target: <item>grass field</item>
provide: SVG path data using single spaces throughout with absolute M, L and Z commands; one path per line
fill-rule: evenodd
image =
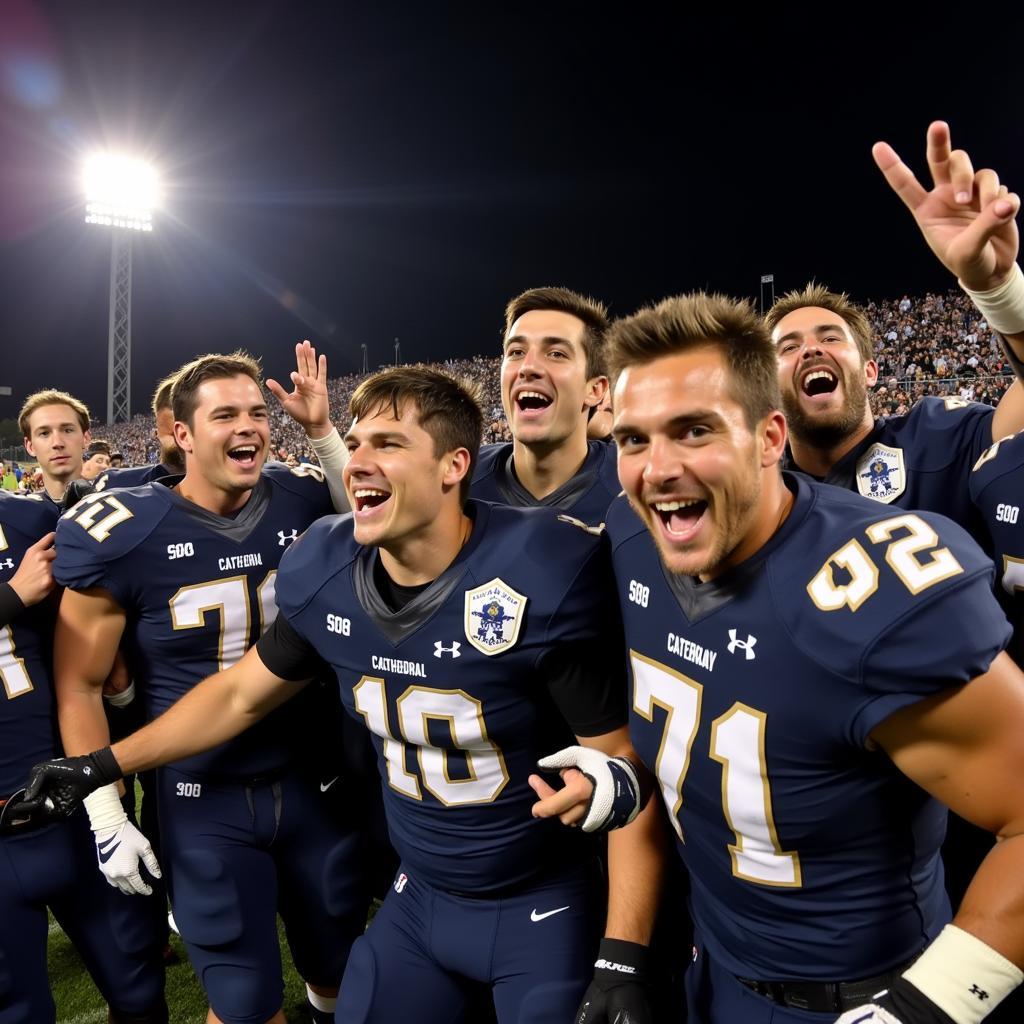
M 52 918 L 48 945 L 50 979 L 56 1005 L 58 1024 L 103 1024 L 107 1019 L 105 1004 L 72 945 Z M 203 1024 L 206 1019 L 206 1000 L 178 937 L 172 935 L 171 942 L 180 961 L 167 969 L 166 990 L 172 1024 Z M 284 1010 L 290 1024 L 306 1024 L 310 1019 L 306 1013 L 305 987 L 290 960 L 279 921 L 279 934 L 284 964 L 285 986 Z

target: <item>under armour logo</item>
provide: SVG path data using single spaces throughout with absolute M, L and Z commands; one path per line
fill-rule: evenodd
M 981 1002 L 989 998 L 989 993 L 981 988 L 976 984 L 973 984 L 969 991 L 969 993 L 976 996 Z
M 12 558 L 8 557 L 7 559 L 0 563 L 7 568 L 12 569 L 14 568 L 14 562 Z
M 729 653 L 735 653 L 737 648 L 744 650 L 746 660 L 753 660 L 756 656 L 753 649 L 757 642 L 757 638 L 748 634 L 746 641 L 739 640 L 737 636 L 737 630 L 731 627 L 729 630 L 730 641 L 728 645 L 728 649 Z
M 294 528 L 289 535 L 282 531 L 278 531 L 279 542 L 279 546 L 285 547 L 287 542 L 291 542 L 296 540 L 299 532 Z
M 440 641 L 436 641 L 434 647 L 434 656 L 439 659 L 446 653 L 451 655 L 453 659 L 460 657 L 460 650 L 461 644 L 457 641 L 453 641 L 451 645 L 447 647 Z

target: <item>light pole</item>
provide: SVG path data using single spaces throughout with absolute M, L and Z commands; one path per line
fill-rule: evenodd
M 361 344 L 362 358 L 362 371 L 363 375 L 366 375 L 368 371 L 368 362 L 367 345 L 364 343 Z
M 87 223 L 110 229 L 112 238 L 109 312 L 107 402 L 107 423 L 126 422 L 131 414 L 131 293 L 133 232 L 152 232 L 152 212 L 160 197 L 155 170 L 143 161 L 121 155 L 102 153 L 90 157 L 85 164 L 84 175 Z

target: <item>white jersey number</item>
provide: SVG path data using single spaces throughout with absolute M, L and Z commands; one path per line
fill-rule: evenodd
M 502 754 L 487 736 L 481 703 L 461 690 L 445 690 L 411 685 L 396 702 L 400 740 L 396 738 L 388 718 L 384 679 L 363 676 L 353 690 L 356 709 L 364 718 L 371 731 L 382 738 L 389 786 L 407 797 L 422 800 L 421 785 L 445 806 L 489 803 L 496 799 L 507 783 L 509 778 Z M 465 753 L 467 778 L 450 778 L 447 751 L 430 743 L 428 728 L 431 721 L 447 724 L 453 746 Z M 406 768 L 406 753 L 410 748 L 416 751 L 418 776 Z
M 722 812 L 736 840 L 729 846 L 733 875 L 748 881 L 776 887 L 798 887 L 802 884 L 799 854 L 782 850 L 775 828 L 765 753 L 767 714 L 738 702 L 711 723 L 710 758 L 722 764 Z M 654 769 L 670 819 L 680 839 L 686 842 L 678 816 L 683 804 L 682 792 L 700 719 L 703 685 L 632 650 L 630 654 L 634 685 L 634 711 L 653 723 L 655 706 L 665 712 L 665 725 Z
M 252 620 L 247 577 L 242 575 L 181 587 L 169 600 L 173 630 L 201 628 L 207 626 L 206 613 L 216 612 L 218 616 L 218 671 L 229 668 L 242 657 L 248 646 Z M 275 581 L 277 570 L 271 570 L 260 584 L 257 591 L 260 617 L 260 634 L 264 632 L 276 618 Z
M 31 692 L 34 688 L 27 671 L 24 660 L 16 656 L 12 629 L 8 626 L 0 627 L 0 674 L 7 697 L 11 699 Z

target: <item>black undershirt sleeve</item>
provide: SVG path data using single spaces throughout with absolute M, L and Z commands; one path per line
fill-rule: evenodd
M 311 644 L 294 629 L 282 614 L 278 614 L 271 627 L 260 638 L 256 644 L 261 661 L 273 674 L 290 681 L 303 681 L 316 677 L 331 677 L 334 673 Z
M 12 586 L 8 583 L 1 583 L 0 588 L 0 628 L 7 626 L 25 610 L 25 606 Z
M 551 697 L 575 735 L 582 737 L 598 736 L 612 731 L 628 723 L 626 668 L 623 645 L 617 642 L 595 639 L 590 641 L 564 645 L 544 656 L 541 664 Z

